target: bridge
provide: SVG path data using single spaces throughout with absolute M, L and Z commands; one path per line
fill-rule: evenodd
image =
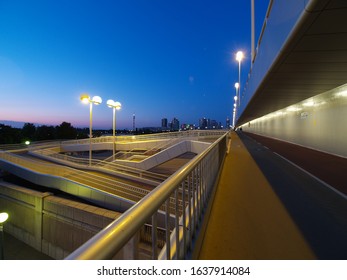
M 87 150 L 88 142 L 64 142 L 65 152 L 70 154 L 58 155 L 55 145 L 46 149 L 32 149 L 31 155 L 55 163 L 70 162 L 54 177 L 64 177 L 73 186 L 61 190 L 75 189 L 73 195 L 81 194 L 83 198 L 97 205 L 107 202 L 107 206 L 121 213 L 117 218 L 76 249 L 63 257 L 67 259 L 113 259 L 122 250 L 128 251 L 126 258 L 136 259 L 143 257 L 143 243 L 146 243 L 146 257 L 153 259 L 347 259 L 347 249 L 347 202 L 347 150 L 346 139 L 347 127 L 344 123 L 347 116 L 347 3 L 339 0 L 310 0 L 278 1 L 269 1 L 269 7 L 247 82 L 241 94 L 236 124 L 238 131 L 222 132 L 214 135 L 207 131 L 178 133 L 159 139 L 145 139 L 144 143 L 156 142 L 153 147 L 138 146 L 134 149 L 127 147 L 130 139 L 117 139 L 117 147 L 127 151 L 116 158 L 109 159 L 117 165 L 109 169 L 107 161 L 90 165 L 81 159 L 77 161 L 67 157 Z M 116 184 L 117 193 L 111 193 L 97 184 L 86 188 L 84 178 L 100 171 L 127 181 Z M 1 168 L 30 178 L 40 170 L 22 171 L 24 163 L 17 161 L 18 155 L 9 152 L 5 152 L 1 153 Z M 160 164 L 187 152 L 195 154 L 172 174 L 157 174 L 153 171 Z M 114 139 L 95 139 L 93 149 L 111 150 Z M 139 183 L 146 188 L 128 187 L 130 181 Z M 132 190 L 126 196 L 120 193 L 126 189 Z M 121 160 L 125 162 L 132 158 L 131 163 L 118 165 Z M 44 181 L 42 176 L 36 182 Z

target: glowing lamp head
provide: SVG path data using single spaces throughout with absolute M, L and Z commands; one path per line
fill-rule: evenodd
M 121 108 L 121 103 L 120 102 L 116 102 L 115 101 L 114 106 L 117 110 L 120 110 Z
M 114 101 L 110 99 L 111 100 L 107 100 L 107 103 L 106 103 L 108 107 L 113 108 L 115 103 Z
M 26 140 L 28 141 L 25 141 L 25 145 L 30 145 L 30 141 Z
M 238 89 L 240 85 L 239 84 L 237 81 L 234 86 L 235 86 L 236 89 Z
M 8 218 L 9 217 L 8 213 L 4 212 L 2 213 L 0 213 L 0 224 L 4 223 Z
M 114 109 L 120 110 L 121 108 L 121 104 L 120 102 L 116 102 L 112 100 L 108 100 L 107 102 L 107 106 L 111 108 L 116 108 Z
M 90 102 L 90 97 L 88 96 L 90 95 L 84 94 L 80 96 L 80 99 L 82 103 L 87 104 Z
M 234 100 L 237 101 L 238 97 L 237 99 L 237 96 L 234 96 Z
M 241 62 L 244 57 L 244 55 L 242 51 L 238 51 L 236 54 L 236 60 L 239 62 Z
M 99 96 L 94 96 L 92 99 L 93 104 L 98 105 L 102 103 L 102 98 Z

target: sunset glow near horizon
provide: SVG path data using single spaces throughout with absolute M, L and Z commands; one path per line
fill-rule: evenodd
M 198 125 L 198 120 L 203 117 L 213 119 L 224 124 L 227 117 L 231 119 L 235 92 L 234 85 L 238 78 L 238 65 L 235 59 L 236 52 L 242 50 L 245 54 L 242 70 L 241 87 L 245 84 L 250 67 L 250 1 L 161 0 L 95 1 L 15 1 L 5 0 L 0 3 L 0 120 L 26 122 L 49 125 L 58 125 L 65 121 L 76 127 L 89 127 L 89 108 L 80 101 L 81 94 L 98 95 L 103 99 L 103 103 L 93 107 L 93 128 L 108 129 L 112 127 L 112 109 L 107 107 L 106 101 L 110 99 L 122 103 L 122 109 L 117 112 L 117 128 L 132 128 L 134 113 L 136 117 L 136 127 L 160 126 L 162 117 L 171 120 L 175 117 L 182 123 Z M 256 1 L 256 35 L 260 32 L 269 1 Z

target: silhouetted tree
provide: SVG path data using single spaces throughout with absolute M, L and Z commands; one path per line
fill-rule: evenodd
M 13 144 L 20 143 L 21 141 L 21 130 L 16 128 L 13 128 L 10 126 L 2 124 L 0 124 L 0 144 Z
M 84 139 L 89 137 L 89 128 L 81 128 L 83 129 L 79 128 L 79 130 L 77 127 L 76 131 L 77 129 L 77 139 Z
M 23 140 L 29 140 L 31 141 L 36 140 L 35 137 L 36 132 L 36 128 L 34 124 L 30 123 L 25 123 L 21 131 Z
M 71 123 L 63 122 L 60 126 L 56 126 L 57 138 L 60 139 L 75 139 L 77 136 L 77 131 L 72 125 L 71 127 Z
M 54 128 L 56 127 L 43 125 L 36 128 L 36 140 L 51 140 L 56 139 L 56 129 Z

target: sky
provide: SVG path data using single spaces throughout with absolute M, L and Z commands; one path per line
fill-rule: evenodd
M 80 94 L 99 95 L 104 103 L 93 107 L 93 128 L 112 129 L 112 110 L 105 105 L 110 98 L 122 104 L 122 109 L 116 113 L 117 128 L 132 129 L 134 113 L 137 127 L 161 126 L 161 118 L 167 118 L 169 122 L 175 117 L 182 123 L 198 125 L 199 118 L 206 117 L 224 124 L 227 117 L 231 118 L 235 91 L 234 85 L 238 78 L 238 64 L 234 56 L 240 49 L 246 54 L 241 66 L 241 86 L 245 83 L 250 68 L 251 38 L 251 0 L 97 0 L 93 1 L 67 0 L 52 1 L 0 0 L 0 119 L 46 125 L 58 125 L 66 121 L 77 127 L 89 127 L 89 106 L 80 102 Z M 256 37 L 260 34 L 269 0 L 255 0 Z

